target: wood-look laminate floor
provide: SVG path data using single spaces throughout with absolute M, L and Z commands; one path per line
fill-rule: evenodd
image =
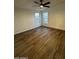
M 28 57 L 28 59 L 65 59 L 65 31 L 54 29 L 52 29 L 44 27 L 38 27 L 38 28 L 28 31 L 25 32 L 20 34 L 15 35 L 14 44 L 14 56 L 17 57 Z

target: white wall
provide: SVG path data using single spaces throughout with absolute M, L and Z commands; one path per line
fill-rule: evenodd
M 48 27 L 57 28 L 58 29 L 65 30 L 65 5 L 66 4 L 62 3 L 60 4 L 59 4 L 53 7 L 49 10 L 49 14 Z
M 28 30 L 31 29 L 35 28 L 34 23 L 34 16 L 31 10 L 24 9 L 16 8 L 15 7 L 14 14 L 14 34 L 20 33 Z

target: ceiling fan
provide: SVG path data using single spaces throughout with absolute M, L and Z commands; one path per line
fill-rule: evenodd
M 40 2 L 35 1 L 33 2 L 37 4 L 41 7 L 40 8 L 46 7 L 49 8 L 51 7 L 47 5 L 51 3 L 49 1 L 45 3 L 43 3 L 43 0 L 40 0 Z

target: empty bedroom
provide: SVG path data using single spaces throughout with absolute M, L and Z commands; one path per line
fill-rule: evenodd
M 14 0 L 14 55 L 15 59 L 65 59 L 65 0 Z

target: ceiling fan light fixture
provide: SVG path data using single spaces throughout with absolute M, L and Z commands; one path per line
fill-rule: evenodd
M 41 8 L 43 8 L 43 5 L 40 5 Z

